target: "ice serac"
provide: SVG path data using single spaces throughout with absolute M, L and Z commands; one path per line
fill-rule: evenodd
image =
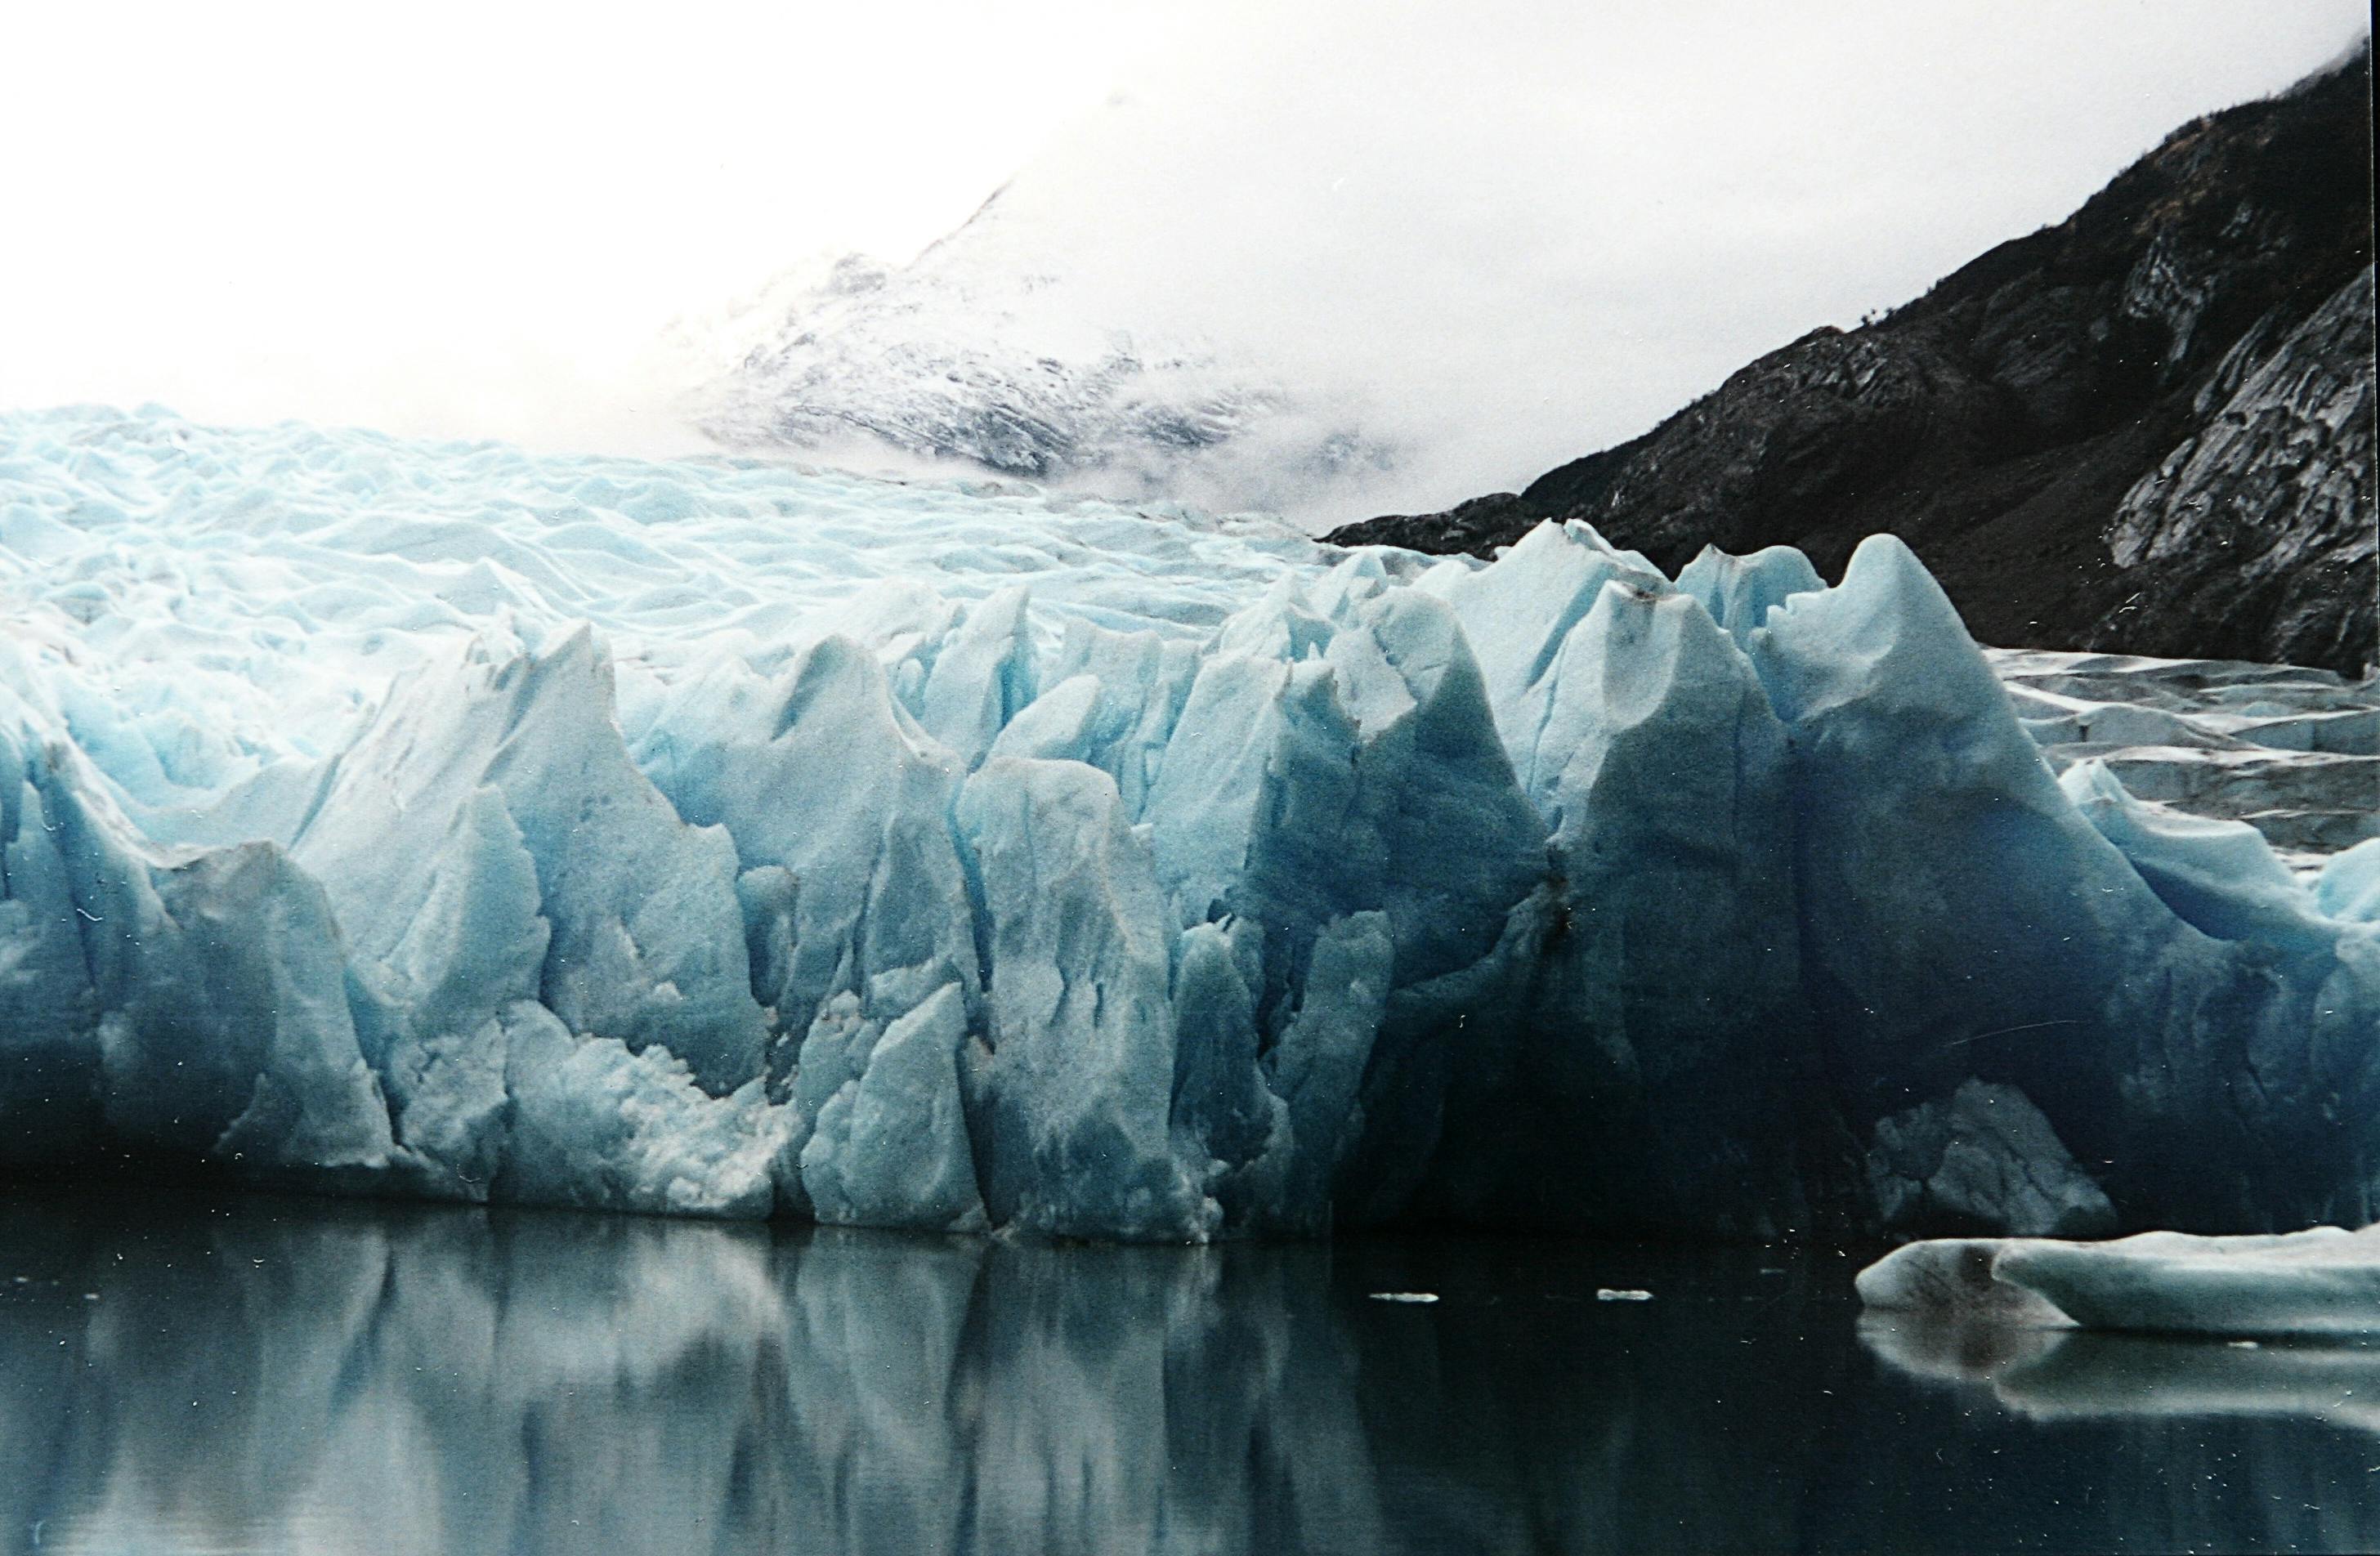
M 973 766 L 978 764 L 1006 723 L 1035 699 L 1037 661 L 1026 612 L 1028 590 L 1018 587 L 1004 590 L 971 611 L 940 650 L 922 686 L 919 717 L 926 729 Z
M 2370 934 L 2309 914 L 2303 932 L 2273 939 L 2269 875 L 2195 879 L 2223 901 L 2186 898 L 2174 867 L 2207 845 L 2160 833 L 2103 834 L 2057 784 L 1946 600 L 1904 546 L 1882 536 L 1863 543 L 1837 590 L 1791 599 L 1753 638 L 1753 661 L 1791 734 L 1797 864 L 1805 991 L 1828 1040 L 1854 1130 L 1980 1078 L 2022 1091 L 2075 1160 L 2100 1164 L 2096 1175 L 2125 1222 L 2257 1227 L 2373 1219 L 2380 1051 Z M 2242 938 L 2218 938 L 2199 926 L 2252 921 Z M 2152 886 L 2159 880 L 2199 917 L 2195 923 Z M 2229 833 L 2220 846 L 2263 845 Z
M 2320 872 L 2313 892 L 2316 906 L 2329 918 L 2352 923 L 2380 924 L 2380 839 L 2372 839 L 2332 857 Z
M 1752 631 L 1766 625 L 1769 611 L 1797 594 L 1822 592 L 1825 587 L 1815 568 L 1803 553 L 1790 547 L 1773 546 L 1739 557 L 1706 545 L 1678 575 L 1677 588 L 1700 602 L 1709 614 L 1740 645 L 1746 643 Z
M 800 1157 L 803 1182 L 818 1219 L 826 1222 L 942 1230 L 980 1230 L 986 1225 L 971 1154 L 957 1063 L 968 1038 L 965 1000 L 953 981 L 892 1023 L 873 1044 L 857 1076 L 838 1088 L 823 1106 Z
M 110 1137 L 142 1142 L 166 1153 L 217 1154 L 264 1169 L 314 1171 L 336 1182 L 389 1169 L 392 1137 L 379 1082 L 359 1044 L 338 924 L 322 890 L 275 844 L 262 840 L 218 849 L 165 848 L 151 844 L 111 801 L 73 742 L 17 695 L 0 689 L 0 1015 L 5 1015 L 6 1154 L 19 1158 L 85 1152 Z
M 6 689 L 0 691 L 0 1160 L 19 1161 L 74 1157 L 91 1149 L 99 1130 L 99 1024 L 106 1010 L 85 944 L 66 857 L 50 810 L 59 799 L 41 735 Z
M 498 638 L 475 638 L 404 685 L 326 772 L 322 792 L 291 845 L 296 860 L 329 885 L 343 924 L 367 968 L 382 957 L 424 911 L 442 867 L 452 870 L 482 839 L 458 820 L 492 789 L 536 868 L 540 912 L 551 928 L 538 976 L 538 996 L 570 1030 L 615 1039 L 637 1050 L 658 1044 L 686 1062 L 706 1088 L 722 1094 L 759 1072 L 763 1027 L 751 990 L 735 883 L 735 845 L 723 831 L 688 827 L 628 758 L 613 716 L 612 663 L 591 632 L 578 629 L 540 651 Z
M 1485 565 L 1367 550 L 1335 561 L 1258 519 L 1139 514 L 1010 491 L 888 484 L 773 467 L 571 461 L 304 431 L 223 433 L 153 416 L 1 418 L 0 675 L 0 1155 L 70 1167 L 128 1152 L 320 1186 L 658 1212 L 1177 1241 L 1415 1220 L 1766 1237 L 2261 1233 L 2373 1220 L 2380 1183 L 2380 846 L 2321 807 L 2277 855 L 2271 817 L 2202 814 L 2131 791 L 2115 726 L 2229 757 L 2250 733 L 2351 768 L 2367 711 L 2347 683 L 2237 665 L 2163 665 L 2161 685 L 2199 688 L 2111 719 L 2103 686 L 2134 663 L 2042 654 L 1998 672 L 1904 546 L 1871 540 L 1830 590 L 1795 553 L 1700 556 L 1673 582 L 1583 524 L 1548 525 Z
M 752 990 L 778 1036 L 771 1075 L 783 1079 L 798 1041 L 834 994 L 860 996 L 880 1026 L 895 1020 L 945 983 L 976 999 L 980 980 L 965 880 L 949 818 L 964 772 L 953 752 L 926 735 L 894 699 L 884 668 L 865 647 L 837 634 L 808 647 L 766 682 L 738 664 L 719 663 L 678 691 L 637 752 L 650 778 L 689 822 L 721 828 L 733 841 Z
M 1148 807 L 1160 879 L 1188 922 L 1226 912 L 1264 924 L 1267 999 L 1289 988 L 1322 925 L 1353 912 L 1384 912 L 1396 942 L 1399 983 L 1415 983 L 1477 962 L 1494 947 L 1506 916 L 1544 874 L 1543 821 L 1525 802 L 1504 755 L 1478 668 L 1453 613 L 1436 600 L 1410 590 L 1344 602 L 1336 621 L 1316 614 L 1303 598 L 1277 594 L 1225 626 L 1220 640 L 1257 651 L 1218 651 L 1203 663 L 1165 756 Z
M 1126 824 L 1113 782 L 1082 763 L 1001 757 L 968 779 L 957 812 L 985 908 L 990 965 L 989 1052 L 977 1068 L 988 1161 L 985 1188 L 993 1217 L 1035 1230 L 1076 1235 L 1196 1236 L 1213 1230 L 1217 1215 L 1176 1156 L 1170 1128 L 1176 1027 L 1170 998 L 1170 917 L 1147 847 Z
M 1524 716 L 1518 760 L 1530 800 L 1551 826 L 1550 872 L 1520 966 L 1506 1073 L 1467 1064 L 1457 1070 L 1465 1178 L 1451 1202 L 1469 1216 L 1659 1227 L 1688 1222 L 1762 1236 L 1811 1228 L 1815 1210 L 1778 1117 L 1826 1116 L 1825 1100 L 1811 1093 L 1818 1053 L 1802 995 L 1786 777 L 1786 734 L 1742 653 L 1694 599 L 1621 573 L 1606 578 L 1514 707 Z

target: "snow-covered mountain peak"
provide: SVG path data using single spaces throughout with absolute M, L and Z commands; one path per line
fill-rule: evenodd
M 717 322 L 693 349 L 705 381 L 691 407 L 702 429 L 732 448 L 800 448 L 857 461 L 962 462 L 1038 481 L 1089 485 L 1122 497 L 1177 497 L 1228 507 L 1295 507 L 1302 488 L 1364 465 L 1386 470 L 1393 458 L 1352 405 L 1325 407 L 1266 366 L 1221 346 L 1163 305 L 1164 278 L 1138 274 L 1119 288 L 1115 268 L 1093 261 L 1099 240 L 1077 241 L 1074 217 L 1027 182 L 1002 186 L 967 222 L 904 266 L 853 252 L 809 260 Z M 1120 99 L 1100 112 L 1129 116 L 1135 104 Z

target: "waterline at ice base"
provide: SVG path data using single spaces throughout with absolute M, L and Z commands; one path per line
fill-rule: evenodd
M 1321 547 L 1263 519 L 1140 511 L 995 486 L 903 485 L 771 464 L 570 459 L 304 428 L 212 431 L 154 410 L 0 416 L 0 1155 L 19 1165 L 193 1161 L 283 1186 L 884 1226 L 1174 1241 L 1420 1221 L 1748 1237 L 2274 1232 L 2380 1216 L 2380 842 L 2353 839 L 2371 740 L 2331 752 L 2342 821 L 2283 854 L 2254 825 L 2131 796 L 2109 761 L 2053 763 L 1988 657 L 1906 547 L 1872 538 L 1830 589 L 1796 553 L 1703 556 L 1673 580 L 1579 525 L 1542 527 L 1491 564 Z M 2371 688 L 2330 678 L 2314 718 L 2371 724 Z

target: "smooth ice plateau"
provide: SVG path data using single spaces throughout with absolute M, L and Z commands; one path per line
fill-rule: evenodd
M 2373 1221 L 2380 1193 L 2380 841 L 2288 867 L 2255 829 L 2136 799 L 2101 760 L 2053 770 L 1939 589 L 1897 541 L 1871 539 L 1829 590 L 1797 553 L 1702 556 L 1673 581 L 1580 526 L 1541 528 L 1492 564 L 1322 548 L 1267 520 L 1124 509 L 996 486 L 903 485 L 755 462 L 578 460 L 303 428 L 211 431 L 152 409 L 0 416 L 0 1156 L 47 1163 L 205 1159 L 271 1183 L 661 1211 L 1132 1239 L 1187 1239 L 1415 1218 L 1758 1236 L 1946 1232 L 2087 1236 L 2155 1225 L 2242 1233 Z

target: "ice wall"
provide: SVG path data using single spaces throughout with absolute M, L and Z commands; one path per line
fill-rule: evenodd
M 1260 520 L 1132 512 L 1000 489 L 903 486 L 775 466 L 568 460 L 292 428 L 241 433 L 79 411 L 0 420 L 0 1152 L 53 1163 L 139 1149 L 322 1186 L 836 1222 L 1170 1240 L 1413 1217 L 1731 1234 L 2277 1229 L 2380 1214 L 2380 944 L 2361 848 L 2309 887 L 2247 826 L 2173 817 L 2087 762 L 2057 780 L 1942 593 L 1897 541 L 1872 539 L 1830 590 L 1792 553 L 1700 560 L 1676 583 L 1580 526 L 1543 528 L 1488 566 L 1324 551 Z

